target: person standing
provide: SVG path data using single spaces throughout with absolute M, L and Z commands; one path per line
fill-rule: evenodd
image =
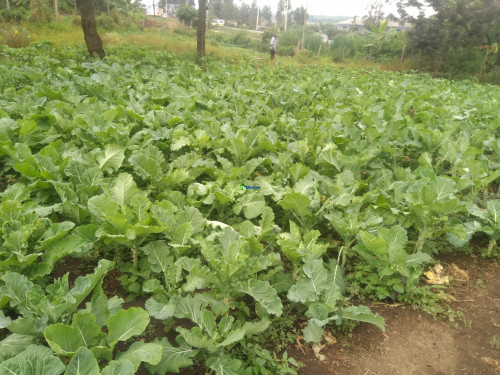
M 271 60 L 273 60 L 276 52 L 277 44 L 277 40 L 276 35 L 275 33 L 271 39 L 270 44 L 270 56 Z

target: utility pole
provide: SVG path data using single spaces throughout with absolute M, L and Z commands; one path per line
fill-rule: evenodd
M 259 19 L 260 7 L 257 7 L 257 13 L 256 26 L 256 30 L 258 30 L 259 24 Z
M 153 0 L 153 15 L 156 16 L 155 7 L 155 1 Z
M 285 19 L 284 30 L 286 33 L 287 27 L 288 11 L 289 0 L 286 0 L 285 15 Z

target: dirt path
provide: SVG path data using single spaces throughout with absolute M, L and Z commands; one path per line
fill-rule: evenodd
M 450 287 L 445 290 L 453 299 L 452 308 L 464 314 L 467 324 L 459 323 L 457 328 L 441 319 L 435 319 L 428 314 L 414 310 L 410 307 L 378 304 L 370 307 L 386 318 L 386 330 L 385 334 L 370 324 L 362 324 L 353 331 L 352 337 L 339 338 L 333 346 L 324 348 L 321 352 L 326 357 L 324 361 L 317 359 L 312 350 L 307 348 L 305 355 L 294 348 L 290 354 L 306 365 L 298 373 L 302 375 L 368 375 L 372 374 L 433 375 L 479 375 L 500 374 L 500 347 L 495 347 L 491 344 L 494 337 L 500 345 L 500 265 L 492 260 L 473 259 L 466 256 L 454 256 L 441 259 L 445 274 L 451 277 Z

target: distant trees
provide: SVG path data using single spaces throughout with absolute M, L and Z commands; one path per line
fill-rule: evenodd
M 267 5 L 263 7 L 260 12 L 260 19 L 265 20 L 267 24 L 271 24 L 273 18 L 271 8 L 269 5 Z
M 185 5 L 181 5 L 177 11 L 177 16 L 179 20 L 180 21 L 187 26 L 193 26 L 195 23 L 198 17 L 198 13 L 194 7 L 187 5 L 183 4 Z
M 410 43 L 413 50 L 420 58 L 422 63 L 435 70 L 453 70 L 471 74 L 494 69 L 500 66 L 500 58 L 497 47 L 500 43 L 500 2 L 496 0 L 451 0 L 447 1 L 433 0 L 400 0 L 397 2 L 398 8 L 398 18 L 400 22 L 409 21 L 415 26 L 408 33 Z M 425 18 L 422 12 L 418 17 L 411 17 L 408 12 L 408 7 L 412 7 L 422 10 L 424 6 L 431 7 L 436 14 Z
M 292 23 L 297 26 L 302 26 L 304 22 L 304 17 L 306 16 L 306 12 L 307 12 L 306 8 L 302 6 L 298 7 L 292 12 Z

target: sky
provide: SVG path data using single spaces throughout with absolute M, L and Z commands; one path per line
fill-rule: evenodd
M 367 14 L 369 5 L 375 1 L 373 0 L 289 0 L 291 4 L 292 9 L 302 6 L 307 7 L 309 15 L 341 16 L 352 17 L 354 16 L 361 17 Z M 257 4 L 260 6 L 270 5 L 274 14 L 276 11 L 278 0 L 257 0 Z M 396 9 L 394 6 L 384 5 L 384 12 L 387 14 L 392 13 L 396 14 Z M 240 4 L 243 1 L 249 4 L 253 1 L 251 0 L 234 0 L 236 4 Z M 152 0 L 141 0 L 146 4 L 152 4 Z M 385 4 L 384 0 L 381 1 Z
M 366 9 L 373 0 L 347 0 L 349 1 L 341 0 L 290 0 L 293 9 L 300 6 L 307 6 L 309 14 L 314 15 L 337 16 L 361 16 L 367 13 Z M 276 1 L 268 1 L 258 0 L 259 5 L 273 4 Z M 273 9 L 276 9 L 276 4 L 274 4 Z

